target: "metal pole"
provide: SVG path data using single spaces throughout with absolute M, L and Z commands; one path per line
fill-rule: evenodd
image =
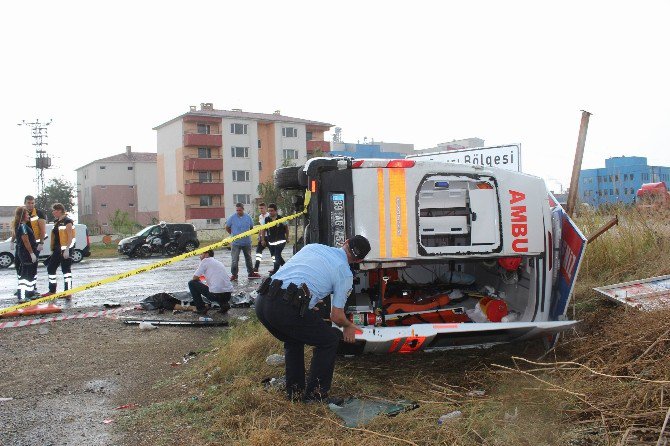
M 567 212 L 570 217 L 572 217 L 576 206 L 578 191 L 579 176 L 582 162 L 585 143 L 589 120 L 591 113 L 587 111 L 582 111 L 582 115 L 579 133 L 576 150 L 567 202 Z

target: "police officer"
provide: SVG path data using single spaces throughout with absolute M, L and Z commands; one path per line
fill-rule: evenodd
M 56 272 L 59 265 L 63 274 L 64 282 L 64 290 L 72 289 L 71 258 L 72 252 L 76 243 L 73 220 L 68 217 L 64 207 L 61 203 L 57 203 L 52 206 L 52 212 L 55 219 L 54 226 L 51 233 L 51 247 L 52 253 L 49 258 L 47 265 L 48 278 L 49 284 L 49 292 L 42 296 L 47 296 L 56 292 L 57 286 L 57 277 Z
M 270 278 L 266 279 L 259 289 L 256 304 L 256 314 L 261 322 L 274 337 L 284 342 L 287 396 L 292 400 L 302 397 L 305 402 L 328 402 L 341 403 L 341 399 L 328 397 L 334 369 L 336 353 L 342 333 L 319 316 L 318 306 L 325 297 L 332 294 L 330 320 L 343 329 L 344 342 L 354 343 L 357 326 L 348 320 L 344 312 L 344 306 L 353 286 L 353 275 L 349 264 L 361 262 L 370 250 L 369 240 L 360 235 L 356 235 L 345 242 L 341 249 L 318 244 L 308 244 L 297 253 Z M 305 381 L 304 344 L 315 346 L 308 381 Z

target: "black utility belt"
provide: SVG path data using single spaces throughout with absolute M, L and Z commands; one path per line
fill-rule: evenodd
M 277 279 L 267 278 L 257 290 L 258 294 L 270 299 L 280 298 L 290 305 L 299 309 L 301 317 L 305 313 L 310 301 L 311 295 L 305 284 L 297 285 L 293 283 L 289 284 L 286 289 L 282 289 L 283 281 Z

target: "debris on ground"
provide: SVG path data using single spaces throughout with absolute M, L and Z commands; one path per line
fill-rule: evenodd
M 268 365 L 275 366 L 283 365 L 285 363 L 285 359 L 284 355 L 278 354 L 271 354 L 266 358 L 266 362 Z
M 481 397 L 485 395 L 485 391 L 483 390 L 473 390 L 466 393 L 466 396 L 473 397 Z
M 136 324 L 147 324 L 155 326 L 163 325 L 178 326 L 190 326 L 194 327 L 217 326 L 228 326 L 228 321 L 202 320 L 173 320 L 151 319 L 140 319 L 126 318 L 121 320 L 122 322 L 129 325 Z
M 251 307 L 254 303 L 255 299 L 252 293 L 246 293 L 242 292 L 231 297 L 230 304 L 231 308 Z
M 150 323 L 151 322 L 145 322 L 143 321 L 138 324 L 140 330 L 150 330 L 159 328 L 157 326 Z
M 281 377 L 271 377 L 263 379 L 261 382 L 264 386 L 266 390 L 272 389 L 285 390 L 286 386 L 286 380 L 285 375 Z
M 196 352 L 192 351 L 183 356 L 182 361 L 184 364 L 188 362 L 192 359 L 196 357 L 199 354 Z
M 515 407 L 513 412 L 505 412 L 504 417 L 504 421 L 507 422 L 513 422 L 517 420 L 519 414 L 518 409 L 518 407 Z
M 358 427 L 366 424 L 379 415 L 394 416 L 420 407 L 414 402 L 405 400 L 393 401 L 349 398 L 340 406 L 333 404 L 329 404 L 328 408 L 341 418 L 347 427 Z
M 616 303 L 625 304 L 644 311 L 652 311 L 670 308 L 670 275 L 661 276 L 655 277 L 594 288 L 597 291 Z
M 128 404 L 122 405 L 114 408 L 113 410 L 117 410 L 132 409 L 140 407 L 139 404 L 135 403 L 130 403 Z
M 115 420 L 111 419 L 105 419 L 104 421 L 103 419 L 103 424 L 109 424 L 113 422 Z
M 0 402 L 4 402 L 11 401 L 15 398 L 11 397 L 0 397 Z
M 447 424 L 461 417 L 462 416 L 462 412 L 458 410 L 456 410 L 446 414 L 440 416 L 437 422 L 438 426 L 439 425 Z

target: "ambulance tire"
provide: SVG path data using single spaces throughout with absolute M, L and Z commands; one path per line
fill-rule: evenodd
M 284 167 L 276 169 L 274 175 L 274 179 L 275 185 L 278 189 L 283 190 L 298 190 L 303 188 L 300 183 L 299 174 L 303 166 L 291 166 L 289 167 Z

